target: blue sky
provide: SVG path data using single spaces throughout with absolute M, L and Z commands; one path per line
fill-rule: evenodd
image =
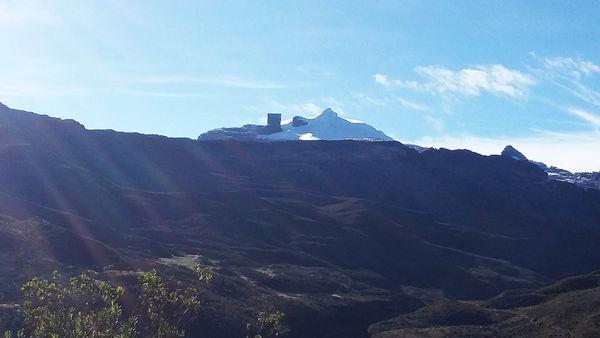
M 408 1 L 56 1 L 0 0 L 0 101 L 12 107 L 78 120 L 90 128 L 106 128 L 195 138 L 199 133 L 217 127 L 262 122 L 266 112 L 282 112 L 285 117 L 313 115 L 330 106 L 343 116 L 368 122 L 399 140 L 429 146 L 472 149 L 485 154 L 498 153 L 506 143 L 513 144 L 531 158 L 572 170 L 600 170 L 600 2 L 592 1 Z

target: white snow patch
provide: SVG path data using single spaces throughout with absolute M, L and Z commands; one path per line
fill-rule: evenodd
M 298 126 L 294 126 L 292 122 L 288 122 L 281 125 L 282 131 L 277 133 L 259 136 L 264 139 L 277 140 L 375 140 L 392 141 L 394 140 L 381 131 L 361 121 L 341 117 L 331 109 L 327 109 L 318 116 L 313 118 L 304 118 L 306 124 Z
M 315 136 L 311 133 L 304 133 L 299 135 L 299 140 L 306 141 L 320 140 L 321 139 Z

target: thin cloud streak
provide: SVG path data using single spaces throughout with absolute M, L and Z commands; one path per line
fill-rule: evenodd
M 270 81 L 266 81 L 247 79 L 231 76 L 225 76 L 221 77 L 152 77 L 139 79 L 134 81 L 135 83 L 152 85 L 169 84 L 184 84 L 207 85 L 212 85 L 237 88 L 254 89 L 277 89 L 286 88 L 286 86 L 282 84 Z
M 445 129 L 445 125 L 444 121 L 440 118 L 434 117 L 430 115 L 424 115 L 424 118 L 427 123 L 436 131 L 440 132 L 444 130 Z
M 565 111 L 587 122 L 593 126 L 598 129 L 600 129 L 600 116 L 590 113 L 581 109 L 575 108 L 566 108 Z
M 82 94 L 85 90 L 84 88 L 76 86 L 70 86 L 50 84 L 31 81 L 32 82 L 16 82 L 2 81 L 0 84 L 0 94 L 7 96 L 51 96 L 74 95 Z
M 590 61 L 579 58 L 563 57 L 554 57 L 552 58 L 545 58 L 543 61 L 544 67 L 548 69 L 559 70 L 566 72 L 575 77 L 580 78 L 585 75 L 590 75 L 596 73 L 600 73 L 600 66 Z
M 429 90 L 427 86 L 420 83 L 416 81 L 406 81 L 395 79 L 391 79 L 386 75 L 377 73 L 373 77 L 375 82 L 383 86 L 390 88 L 397 87 L 406 89 L 410 89 L 416 91 L 427 91 Z
M 399 97 L 397 99 L 401 106 L 405 108 L 417 111 L 426 112 L 432 110 L 428 106 L 415 102 Z
M 560 57 L 542 58 L 534 53 L 530 53 L 534 59 L 542 64 L 542 68 L 536 70 L 540 77 L 544 78 L 549 83 L 564 90 L 583 102 L 596 106 L 600 106 L 600 92 L 590 87 L 586 82 L 592 79 L 595 75 L 600 74 L 600 65 L 588 60 L 580 58 L 564 57 Z
M 5 96 L 21 97 L 34 96 L 78 96 L 96 93 L 96 94 L 109 95 L 113 94 L 120 95 L 149 96 L 167 98 L 190 98 L 205 97 L 206 95 L 190 92 L 165 91 L 155 90 L 143 90 L 123 88 L 93 88 L 82 86 L 78 86 L 72 85 L 68 86 L 43 83 L 25 82 L 21 83 L 13 82 L 0 82 L 0 95 Z
M 319 115 L 324 109 L 320 106 L 312 102 L 308 102 L 297 104 L 298 103 L 290 104 L 284 104 L 277 101 L 272 101 L 268 103 L 269 111 L 275 111 L 284 113 L 292 115 L 302 115 L 308 117 L 313 117 Z
M 205 97 L 207 96 L 199 93 L 186 93 L 162 91 L 154 91 L 138 90 L 120 89 L 111 92 L 120 95 L 148 96 L 152 97 L 165 98 L 173 98 L 177 99 L 190 98 L 196 98 Z
M 108 84 L 102 88 L 97 88 L 80 85 L 59 85 L 32 80 L 19 82 L 9 81 L 0 81 L 0 95 L 21 97 L 32 96 L 53 96 L 80 95 L 94 93 L 106 94 L 150 96 L 166 98 L 191 98 L 205 96 L 192 92 L 180 92 L 176 89 L 168 90 L 164 85 L 184 84 L 195 85 L 208 85 L 235 88 L 250 89 L 276 89 L 285 88 L 283 84 L 267 81 L 261 81 L 245 79 L 237 77 L 220 77 L 212 78 L 190 77 L 150 77 L 131 81 L 112 78 L 107 79 Z M 135 88 L 131 88 L 133 84 L 142 85 L 155 85 L 152 89 Z M 160 89 L 153 88 L 162 85 Z

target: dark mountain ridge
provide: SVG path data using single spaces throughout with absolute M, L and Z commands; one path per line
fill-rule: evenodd
M 549 178 L 553 180 L 571 183 L 584 188 L 593 189 L 600 189 L 600 172 L 577 172 L 573 173 L 569 171 L 553 166 L 548 166 L 541 162 L 530 160 L 524 155 L 512 146 L 508 144 L 501 153 L 501 156 L 509 157 L 519 161 L 525 161 L 534 164 L 546 172 Z
M 397 142 L 322 141 L 282 142 L 199 141 L 103 130 L 87 130 L 77 123 L 0 107 L 0 231 L 0 262 L 2 266 L 0 303 L 16 300 L 18 282 L 51 269 L 72 270 L 91 268 L 108 275 L 155 266 L 186 279 L 186 269 L 179 264 L 165 264 L 165 258 L 198 260 L 215 270 L 216 282 L 206 294 L 211 310 L 191 333 L 238 337 L 250 313 L 268 305 L 286 310 L 294 336 L 363 336 L 369 324 L 421 307 L 420 293 L 407 295 L 405 287 L 441 290 L 446 297 L 461 299 L 482 299 L 512 288 L 540 287 L 556 279 L 600 269 L 600 252 L 595 248 L 600 238 L 600 191 L 551 180 L 537 165 L 503 156 L 483 156 L 469 151 L 429 150 L 420 153 Z M 371 316 L 357 316 L 367 310 Z

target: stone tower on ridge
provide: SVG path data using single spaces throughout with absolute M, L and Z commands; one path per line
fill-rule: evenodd
M 268 113 L 267 118 L 267 124 L 266 128 L 267 128 L 269 132 L 273 132 L 273 133 L 282 131 L 281 124 L 281 114 L 277 113 Z

